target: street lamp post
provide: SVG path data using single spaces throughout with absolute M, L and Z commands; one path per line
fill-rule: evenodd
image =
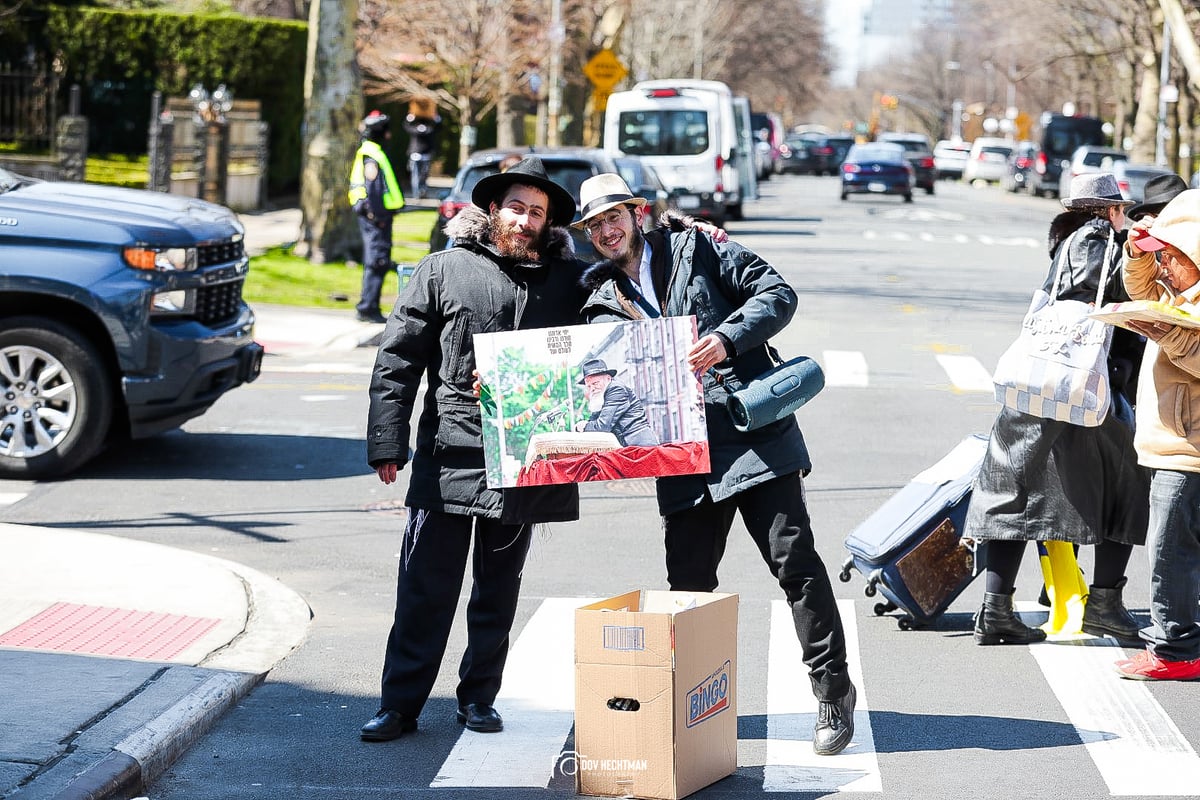
M 963 110 L 963 102 L 959 95 L 958 89 L 959 85 L 959 77 L 961 73 L 961 65 L 959 61 L 949 60 L 944 63 L 944 69 L 951 74 L 951 94 L 953 98 L 951 106 L 951 120 L 950 139 L 955 141 L 962 140 L 961 122 Z

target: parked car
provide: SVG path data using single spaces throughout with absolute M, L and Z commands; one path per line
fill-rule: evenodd
M 224 393 L 258 377 L 264 349 L 252 339 L 255 316 L 241 296 L 249 264 L 243 245 L 244 228 L 230 209 L 190 197 L 82 183 L 38 181 L 0 169 L 0 399 L 0 477 L 30 480 L 64 477 L 94 457 L 110 439 L 147 437 L 174 428 L 208 410 Z
M 934 147 L 933 152 L 935 175 L 937 179 L 961 179 L 972 143 L 961 141 L 940 140 Z
M 1065 198 L 1069 196 L 1070 183 L 1073 177 L 1080 174 L 1100 172 L 1112 172 L 1114 163 L 1128 159 L 1128 153 L 1120 149 L 1101 146 L 1085 145 L 1076 149 L 1068 163 L 1064 164 L 1060 172 L 1059 180 L 1058 197 Z
M 550 179 L 563 186 L 577 199 L 582 181 L 596 174 L 616 172 L 622 176 L 635 194 L 646 197 L 654 206 L 653 219 L 668 208 L 675 208 L 676 194 L 667 191 L 657 173 L 638 156 L 613 157 L 599 148 L 565 147 L 529 147 L 518 152 L 507 149 L 488 149 L 476 151 L 460 167 L 450 190 L 441 201 L 430 238 L 430 251 L 444 250 L 449 240 L 445 232 L 446 223 L 471 202 L 471 192 L 481 179 L 498 172 L 500 162 L 510 155 L 536 154 L 541 158 Z M 589 238 L 581 231 L 570 229 L 577 257 L 593 263 L 598 256 Z
M 782 172 L 782 154 L 781 149 L 784 139 L 782 118 L 774 112 L 753 112 L 751 116 L 751 124 L 759 165 L 758 179 L 762 181 Z
M 813 166 L 812 170 L 813 174 L 820 175 L 824 174 L 833 175 L 837 174 L 848 152 L 855 144 L 854 136 L 844 135 L 823 135 L 815 141 L 809 151 Z
M 1022 141 L 1017 144 L 1005 163 L 1005 172 L 1000 182 L 1001 187 L 1011 192 L 1032 191 L 1031 178 L 1038 152 L 1036 143 L 1029 141 Z
M 1007 161 L 1014 149 L 1012 143 L 1002 139 L 987 137 L 981 137 L 974 140 L 965 166 L 963 178 L 966 182 L 983 181 L 989 183 L 999 183 L 1005 174 Z
M 1139 203 L 1143 201 L 1145 194 L 1145 185 L 1150 179 L 1162 175 L 1172 174 L 1173 170 L 1168 168 L 1150 164 L 1131 163 L 1125 160 L 1116 160 L 1112 166 L 1112 171 L 1124 198 Z
M 1032 177 L 1031 192 L 1036 195 L 1059 196 L 1061 172 L 1064 162 L 1069 160 L 1078 147 L 1086 145 L 1102 146 L 1106 140 L 1102 120 L 1096 117 L 1080 116 L 1066 116 L 1058 114 L 1044 114 L 1042 120 L 1042 132 Z
M 900 144 L 905 151 L 906 156 L 913 167 L 915 176 L 915 186 L 924 189 L 927 194 L 933 194 L 936 176 L 931 143 L 927 135 L 913 132 L 884 132 L 877 137 L 878 141 Z
M 902 195 L 905 202 L 911 202 L 915 181 L 915 171 L 902 144 L 888 142 L 875 142 L 853 145 L 841 167 L 841 199 L 845 202 L 850 194 L 861 193 Z

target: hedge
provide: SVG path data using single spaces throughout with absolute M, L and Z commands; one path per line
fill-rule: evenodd
M 270 124 L 269 184 L 272 192 L 294 192 L 298 185 L 301 162 L 301 129 L 304 111 L 303 90 L 307 42 L 307 23 L 296 21 L 241 17 L 228 14 L 191 14 L 156 11 L 115 11 L 51 6 L 45 36 L 51 53 L 58 54 L 64 67 L 62 109 L 70 86 L 77 83 L 82 89 L 82 114 L 89 118 L 91 147 L 95 152 L 137 154 L 146 152 L 152 92 L 159 91 L 165 96 L 186 96 L 192 86 L 201 82 L 210 92 L 223 82 L 238 99 L 261 101 L 263 119 Z

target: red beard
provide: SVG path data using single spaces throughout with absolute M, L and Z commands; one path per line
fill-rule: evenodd
M 489 216 L 488 235 L 490 240 L 501 254 L 509 258 L 519 261 L 540 261 L 540 255 L 547 241 L 547 231 L 545 227 L 533 240 L 528 241 L 520 237 L 515 229 L 503 220 L 497 212 L 491 212 Z

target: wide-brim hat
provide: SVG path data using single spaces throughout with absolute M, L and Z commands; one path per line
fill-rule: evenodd
M 647 202 L 645 198 L 634 195 L 625 182 L 619 175 L 612 173 L 603 173 L 589 178 L 581 184 L 580 191 L 581 219 L 574 223 L 572 227 L 583 228 L 588 220 L 619 205 L 639 207 Z
M 1130 219 L 1136 221 L 1148 214 L 1158 214 L 1165 206 L 1169 202 L 1188 188 L 1187 184 L 1178 174 L 1170 173 L 1156 176 L 1147 181 L 1144 188 L 1143 200 L 1127 209 L 1126 214 Z
M 583 376 L 579 381 L 580 385 L 584 383 L 586 378 L 598 374 L 605 374 L 612 376 L 616 376 L 616 370 L 608 368 L 606 362 L 601 359 L 589 359 L 584 362 L 581 368 L 583 372 Z
M 556 226 L 568 226 L 575 215 L 576 205 L 573 197 L 566 189 L 548 178 L 542 159 L 530 154 L 504 172 L 490 175 L 480 180 L 473 189 L 471 197 L 473 204 L 486 211 L 494 201 L 498 206 L 510 187 L 517 184 L 530 186 L 543 192 L 548 196 L 550 223 Z
M 1071 210 L 1092 210 L 1121 205 L 1132 205 L 1133 201 L 1124 199 L 1114 176 L 1110 173 L 1084 173 L 1071 178 L 1069 196 L 1061 201 L 1065 208 Z

